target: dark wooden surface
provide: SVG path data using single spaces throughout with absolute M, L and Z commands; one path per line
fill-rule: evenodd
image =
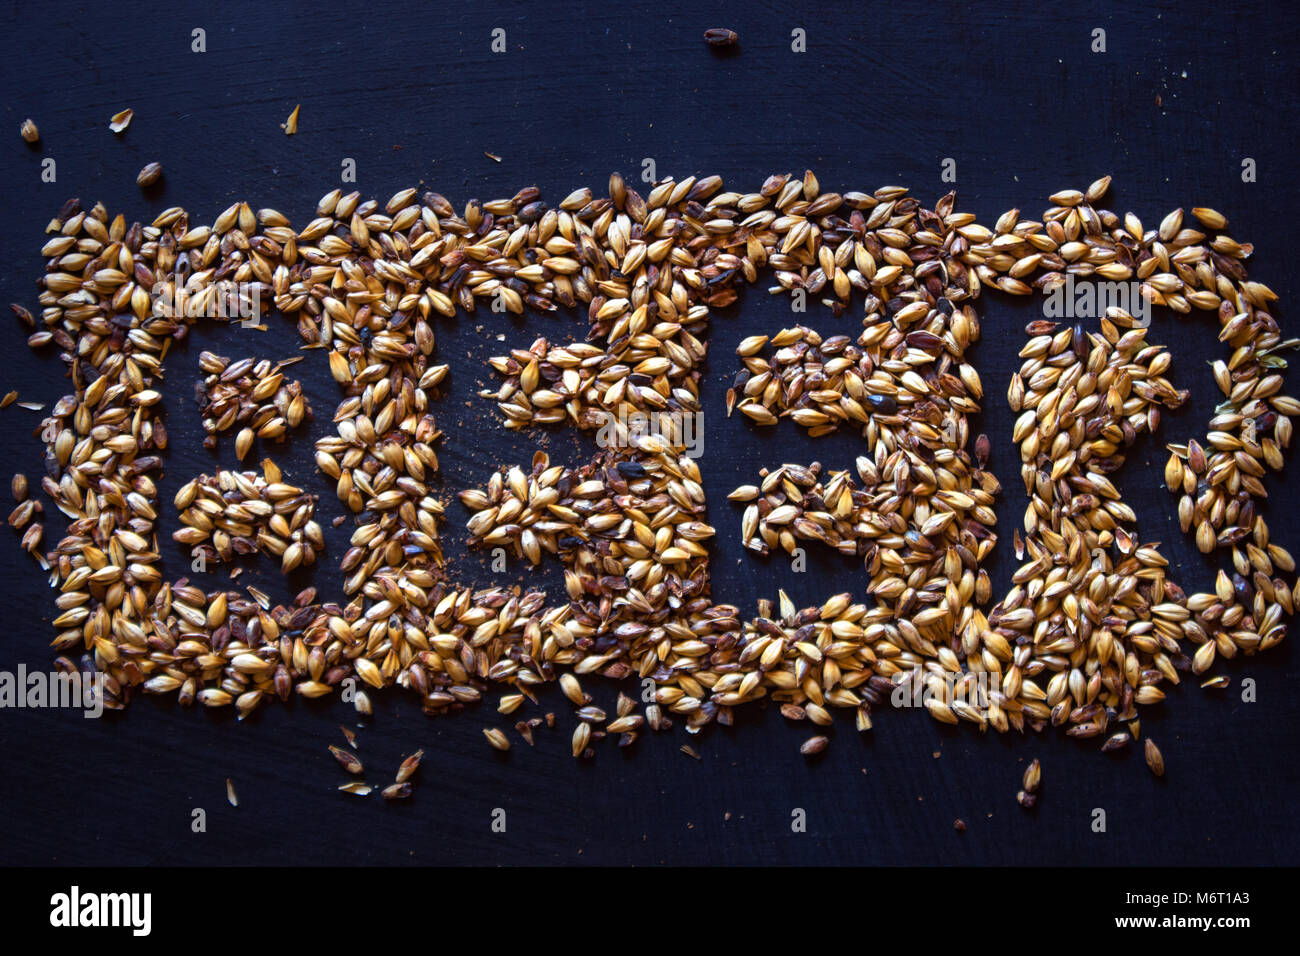
M 1038 216 L 1052 191 L 1113 173 L 1112 208 L 1134 210 L 1149 226 L 1175 206 L 1213 205 L 1229 217 L 1235 238 L 1255 242 L 1252 273 L 1288 301 L 1300 291 L 1294 257 L 1297 19 L 1285 4 L 982 4 L 969 6 L 739 3 L 713 10 L 691 4 L 266 4 L 229 2 L 141 7 L 4 3 L 0 15 L 2 250 L 0 299 L 34 305 L 43 226 L 70 195 L 143 220 L 176 203 L 206 222 L 237 198 L 282 210 L 301 226 L 351 157 L 366 197 L 421 183 L 461 203 L 537 184 L 553 203 L 581 184 L 600 189 L 613 168 L 633 178 L 652 157 L 660 175 L 719 172 L 734 188 L 754 189 L 769 172 L 815 169 L 826 189 L 908 185 L 927 203 L 942 195 L 941 160 L 956 160 L 958 205 L 988 223 L 1012 205 Z M 603 746 L 593 764 L 573 762 L 561 730 L 500 756 L 486 747 L 480 728 L 504 724 L 492 707 L 431 721 L 401 692 L 382 696 L 359 750 L 378 783 L 415 747 L 427 751 L 413 801 L 397 806 L 335 793 L 344 778 L 325 748 L 354 717 L 341 703 L 273 705 L 248 721 L 147 699 L 98 722 L 62 711 L 0 711 L 0 862 L 25 864 L 460 863 L 1214 864 L 1295 862 L 1300 836 L 1293 803 L 1300 776 L 1296 654 L 1290 646 L 1228 667 L 1235 689 L 1214 695 L 1186 685 L 1141 720 L 1166 755 L 1167 778 L 1152 778 L 1137 752 L 1106 758 L 1055 733 L 1021 738 L 942 728 L 920 713 L 883 713 L 865 738 L 841 721 L 825 756 L 809 762 L 796 749 L 810 730 L 749 710 L 735 728 L 643 739 L 627 752 Z M 726 492 L 783 460 L 847 467 L 862 446 L 854 435 L 812 440 L 788 424 L 764 434 L 722 411 L 738 339 L 794 323 L 853 333 L 860 307 L 838 320 L 819 307 L 797 318 L 760 283 L 715 319 L 706 378 L 705 476 L 717 535 L 714 595 L 749 612 L 781 586 L 801 605 L 865 584 L 860 566 L 812 551 L 808 573 L 745 556 Z M 593 446 L 569 432 L 507 436 L 475 393 L 492 379 L 481 359 L 541 334 L 567 339 L 586 330 L 574 315 L 508 320 L 484 311 L 439 326 L 438 353 L 453 366 L 441 413 L 444 494 L 485 481 L 495 464 L 526 461 L 540 444 L 558 461 L 575 461 Z M 1141 444 L 1118 479 L 1147 540 L 1159 540 L 1188 591 L 1206 588 L 1214 570 L 1177 530 L 1173 500 L 1161 489 L 1162 443 L 1200 435 L 1216 398 L 1205 362 L 1219 354 L 1211 319 L 1156 315 L 1150 337 L 1173 348 L 1175 382 L 1194 390 L 1190 407 Z M 263 333 L 207 326 L 167 363 L 168 428 L 174 439 L 163 484 L 165 533 L 172 529 L 171 493 L 192 475 L 235 463 L 228 442 L 217 456 L 204 451 L 192 393 L 198 350 L 286 357 L 298 346 L 288 322 Z M 1000 590 L 1010 578 L 1010 535 L 1024 508 L 1003 393 L 1034 305 L 984 298 L 985 339 L 974 354 L 988 393 L 983 421 L 1006 492 L 998 510 L 1002 542 L 990 567 Z M 35 563 L 0 529 L 1 669 L 48 667 L 52 598 Z M 1 389 L 49 405 L 68 389 L 56 357 L 30 354 L 17 323 L 0 324 Z M 40 475 L 39 414 L 12 406 L 0 412 L 4 469 Z M 452 501 L 445 533 L 459 578 L 555 585 L 555 573 L 496 575 L 464 548 L 464 509 Z M 326 521 L 338 504 L 310 458 L 321 424 L 273 453 L 288 475 L 318 492 Z M 1298 548 L 1293 475 L 1271 481 L 1274 538 Z M 323 424 L 338 399 L 319 352 L 298 367 Z M 1025 763 L 1037 755 L 1045 768 L 1041 807 L 1028 815 L 1013 800 Z M 712 25 L 739 31 L 739 50 L 720 57 L 700 40 Z M 155 159 L 166 168 L 161 195 L 142 198 L 133 176 Z M 338 532 L 316 581 L 337 594 Z M 107 131 L 109 115 L 130 105 L 136 119 L 122 138 Z M 41 147 L 29 150 L 16 133 L 26 115 L 41 126 Z M 1258 703 L 1241 703 L 1235 684 L 1245 676 L 1258 682 Z M 300 133 L 287 139 L 278 126 L 301 103 Z M 304 583 L 259 576 L 278 598 Z M 57 159 L 57 183 L 39 182 L 44 156 Z M 208 811 L 207 833 L 190 832 L 192 809 Z M 207 53 L 189 51 L 193 28 L 207 30 Z M 807 53 L 791 52 L 791 29 L 807 30 Z M 508 52 L 489 51 L 494 27 L 506 29 Z M 1258 162 L 1258 182 L 1241 182 L 1242 158 Z M 1090 53 L 1091 32 L 1105 29 L 1108 53 Z M 1107 810 L 1108 832 L 1091 832 L 1092 810 Z M 225 778 L 234 778 L 242 805 L 225 804 Z M 489 829 L 496 807 L 507 810 L 507 833 Z M 807 811 L 807 833 L 790 831 L 795 808 Z M 178 550 L 167 542 L 170 574 L 182 573 Z M 677 752 L 690 741 L 701 761 Z

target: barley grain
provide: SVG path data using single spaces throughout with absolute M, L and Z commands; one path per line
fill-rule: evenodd
M 147 188 L 157 183 L 160 179 L 162 175 L 162 165 L 157 162 L 150 162 L 143 167 L 139 172 L 136 179 L 137 185 L 142 188 Z

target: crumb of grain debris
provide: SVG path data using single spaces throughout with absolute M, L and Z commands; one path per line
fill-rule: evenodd
M 496 162 L 501 164 L 502 160 L 500 156 L 490 152 L 485 151 L 484 155 Z
M 20 127 L 20 134 L 25 141 L 30 144 L 34 144 L 39 140 L 40 136 L 39 130 L 34 121 L 29 118 L 24 120 Z
M 684 745 L 679 748 L 682 753 L 696 760 L 701 760 L 700 756 L 690 745 Z
M 128 108 L 113 115 L 110 120 L 109 127 L 112 132 L 119 134 L 125 131 L 130 124 L 133 117 L 133 110 Z
M 349 744 L 354 750 L 358 749 L 356 733 L 349 728 L 339 725 L 339 728 L 347 740 Z
M 953 827 L 958 832 L 965 832 L 967 828 L 966 823 L 962 819 L 958 818 L 954 820 Z
M 18 395 L 18 391 L 14 390 L 5 394 L 0 400 L 0 409 L 7 407 L 15 401 Z
M 709 46 L 717 48 L 723 48 L 733 46 L 738 41 L 738 35 L 735 31 L 724 28 L 709 28 L 704 33 L 704 39 Z
M 337 789 L 346 793 L 362 796 L 370 795 L 374 788 L 362 782 L 349 782 L 338 787 Z
M 238 807 L 239 803 L 237 794 L 230 778 L 226 778 L 226 789 L 227 799 L 232 807 Z
M 294 109 L 282 127 L 287 135 L 294 135 L 298 129 L 298 122 L 300 107 L 299 103 Z
M 382 791 L 382 795 L 385 800 L 396 800 L 409 798 L 412 792 L 411 784 L 403 782 L 390 785 Z

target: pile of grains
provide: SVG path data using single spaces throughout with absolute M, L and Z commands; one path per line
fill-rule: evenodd
M 1016 545 L 1017 557 L 1029 559 L 1013 574 L 1011 590 L 962 642 L 970 673 L 991 672 L 999 688 L 979 714 L 1000 731 L 1026 721 L 1067 726 L 1071 737 L 1094 737 L 1129 721 L 1129 733 L 1136 734 L 1137 705 L 1155 703 L 1165 696 L 1158 683 L 1179 681 L 1178 666 L 1187 662 L 1179 641 L 1204 639 L 1204 633 L 1181 626 L 1190 620 L 1182 590 L 1165 578 L 1167 562 L 1154 545 L 1138 545 L 1129 529 L 1137 518 L 1108 477 L 1124 463 L 1124 450 L 1140 433 L 1158 424 L 1160 406 L 1177 407 L 1186 399 L 1161 376 L 1170 365 L 1168 352 L 1146 343 L 1144 328 L 1121 333 L 1111 320 L 1103 318 L 1101 334 L 1069 328 L 1033 336 L 1019 353 L 1025 361 L 1007 391 L 1011 409 L 1021 412 L 1012 434 L 1020 448 L 1022 478 L 1031 502 L 1024 515 L 1025 539 Z
M 641 729 L 730 723 L 735 706 L 771 697 L 788 718 L 829 726 L 829 707 L 853 708 L 858 729 L 901 688 L 920 689 L 934 718 L 1003 730 L 1060 726 L 1118 747 L 1138 734 L 1137 707 L 1162 699 L 1161 683 L 1282 641 L 1294 564 L 1253 509 L 1265 467 L 1279 467 L 1299 402 L 1280 393 L 1283 342 L 1269 310 L 1274 293 L 1244 274 L 1250 247 L 1227 238 L 1219 213 L 1194 211 L 1212 238 L 1171 213 L 1155 231 L 1098 207 L 1110 180 L 1056 194 L 1039 220 L 1008 212 L 988 229 L 944 196 L 930 210 L 900 188 L 826 193 L 811 173 L 772 176 L 755 192 L 727 191 L 718 176 L 659 182 L 644 197 L 614 174 L 603 197 L 583 187 L 551 208 L 534 188 L 458 209 L 440 194 L 404 189 L 383 204 L 333 190 L 300 230 L 277 211 L 234 204 L 206 227 L 174 207 L 146 225 L 71 200 L 49 224 L 40 305 L 28 343 L 58 348 L 74 387 L 47 417 L 44 491 L 70 522 L 48 559 L 60 609 L 54 646 L 106 675 L 108 707 L 123 707 L 137 688 L 247 713 L 271 697 L 328 696 L 351 676 L 373 689 L 397 684 L 417 694 L 428 714 L 454 712 L 499 689 L 501 714 L 511 714 L 553 680 L 578 710 L 571 751 L 585 757 L 605 735 L 629 744 Z M 164 431 L 156 388 L 169 348 L 199 315 L 244 315 L 250 303 L 269 302 L 294 321 L 307 349 L 324 349 L 342 397 L 315 460 L 356 522 L 343 567 L 346 604 L 318 603 L 310 587 L 288 607 L 163 579 L 155 540 Z M 1097 333 L 1034 322 L 1009 392 L 1029 501 L 1012 589 L 985 615 L 991 587 L 979 564 L 995 543 L 986 439 L 966 451 L 983 386 L 964 353 L 980 337 L 975 301 L 987 287 L 1015 295 L 1045 294 L 1071 277 L 1137 281 L 1151 303 L 1216 312 L 1229 355 L 1214 371 L 1225 396 L 1205 444 L 1176 445 L 1165 474 L 1186 529 L 1206 551 L 1229 550 L 1235 571 L 1210 593 L 1183 596 L 1155 546 L 1135 542 L 1132 513 L 1109 478 L 1133 439 L 1184 398 L 1164 378 L 1170 358 L 1113 308 Z M 819 295 L 838 319 L 856 291 L 866 300 L 862 335 L 824 337 L 802 326 L 744 342 L 733 399 L 759 425 L 789 417 L 818 435 L 850 422 L 866 439 L 855 475 L 788 464 L 732 495 L 746 504 L 741 533 L 757 551 L 815 539 L 865 560 L 872 605 L 842 593 L 811 609 L 761 601 L 753 619 L 711 597 L 704 496 L 697 464 L 684 454 L 681 420 L 697 412 L 710 313 L 770 269 L 774 294 Z M 444 508 L 432 492 L 440 433 L 431 410 L 448 367 L 432 363 L 438 320 L 486 302 L 512 312 L 582 308 L 590 327 L 584 342 L 547 341 L 490 360 L 503 383 L 483 393 L 511 428 L 560 423 L 591 431 L 619 423 L 597 459 L 568 466 L 506 464 L 483 488 L 462 493 L 475 546 L 506 546 L 535 564 L 549 554 L 564 566 L 565 601 L 513 588 L 462 588 L 447 583 L 438 531 Z M 270 474 L 224 472 L 189 482 L 178 497 L 184 540 L 223 559 L 246 548 L 278 556 L 288 571 L 321 551 L 310 498 Z M 206 358 L 209 421 L 259 430 L 304 404 L 274 367 Z M 612 718 L 577 683 L 585 675 L 652 679 L 656 697 L 641 713 L 622 695 Z M 487 743 L 504 751 L 510 738 L 489 727 Z M 529 743 L 541 717 L 514 725 Z M 654 422 L 646 431 L 624 427 L 633 413 Z M 801 748 L 811 756 L 827 747 L 820 733 Z
M 204 351 L 199 358 L 200 368 L 207 374 L 196 389 L 196 399 L 201 407 L 206 448 L 217 448 L 217 434 L 236 426 L 241 426 L 236 438 L 236 457 L 242 461 L 249 451 L 255 438 L 283 441 L 289 431 L 312 419 L 312 409 L 299 381 L 284 379 L 283 368 L 301 359 L 294 359 L 273 364 L 270 360 L 247 358 L 235 361 Z
M 849 336 L 839 335 L 824 340 L 812 329 L 798 326 L 783 330 L 771 338 L 770 345 L 777 350 L 769 361 L 757 354 L 768 342 L 768 336 L 753 336 L 743 340 L 737 350 L 746 368 L 737 374 L 734 387 L 728 391 L 728 415 L 740 390 L 740 411 L 759 425 L 775 425 L 780 417 L 789 417 L 815 437 L 833 432 L 844 423 L 865 429 L 873 415 L 898 417 L 901 397 L 906 405 L 925 393 L 902 390 L 887 372 L 878 379 L 873 376 L 877 364 Z M 907 334 L 908 343 L 926 343 L 932 351 L 942 345 L 941 339 L 921 329 Z M 904 362 L 902 372 L 915 371 Z M 908 381 L 919 387 L 918 377 Z M 887 336 L 893 328 L 880 329 Z M 928 363 L 931 357 L 927 354 L 921 361 Z
M 314 564 L 318 553 L 324 550 L 323 532 L 314 519 L 315 499 L 297 487 L 280 481 L 279 469 L 269 462 L 265 474 L 221 470 L 214 476 L 203 476 L 189 482 L 178 491 L 174 501 L 183 528 L 173 533 L 173 538 L 214 563 L 231 561 L 235 555 L 261 553 L 280 558 L 283 573 L 287 574 L 299 566 Z

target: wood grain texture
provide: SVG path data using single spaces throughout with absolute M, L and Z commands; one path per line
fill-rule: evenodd
M 6 189 L 0 300 L 34 304 L 43 226 L 70 195 L 144 220 L 175 204 L 206 222 L 236 199 L 278 208 L 301 226 L 351 157 L 366 197 L 421 183 L 461 203 L 537 184 L 550 202 L 621 169 L 631 180 L 652 157 L 660 175 L 716 172 L 738 188 L 755 188 L 770 171 L 814 169 L 826 189 L 906 184 L 927 202 L 946 192 L 940 161 L 956 159 L 958 206 L 988 222 L 1013 205 L 1037 216 L 1052 191 L 1113 174 L 1112 208 L 1134 210 L 1150 226 L 1174 206 L 1212 205 L 1228 215 L 1234 237 L 1256 243 L 1252 274 L 1289 301 L 1300 293 L 1294 238 L 1298 18 L 1284 3 L 1111 4 L 847 5 L 750 2 L 704 8 L 690 3 L 346 4 L 330 0 L 286 8 L 233 0 L 138 10 L 109 5 L 5 3 L 0 11 L 1 181 Z M 387 784 L 403 755 L 424 747 L 414 799 L 401 806 L 336 793 L 344 776 L 326 749 L 353 714 L 340 703 L 274 705 L 247 722 L 147 699 L 98 722 L 60 711 L 0 711 L 0 863 L 933 864 L 1291 863 L 1300 845 L 1292 798 L 1300 783 L 1297 656 L 1289 645 L 1226 671 L 1258 682 L 1258 704 L 1185 686 L 1141 718 L 1169 765 L 1157 781 L 1134 752 L 1106 758 L 1059 735 L 1000 737 L 941 727 L 922 714 L 882 713 L 864 739 L 841 720 L 827 754 L 809 762 L 797 752 L 809 729 L 748 709 L 735 728 L 643 739 L 626 751 L 603 745 L 594 764 L 573 762 L 562 729 L 500 755 L 483 742 L 482 727 L 506 725 L 491 708 L 429 721 L 407 695 L 383 695 L 359 741 L 371 784 Z M 722 410 L 738 340 L 797 322 L 853 333 L 859 321 L 818 308 L 798 317 L 759 284 L 715 318 L 702 397 L 707 419 L 704 467 L 716 539 L 714 595 L 749 612 L 782 586 L 800 605 L 864 585 L 858 564 L 811 550 L 806 574 L 743 554 L 728 491 L 782 460 L 847 467 L 862 446 L 854 435 L 811 440 L 789 425 L 763 433 Z M 572 314 L 511 320 L 483 311 L 438 326 L 438 354 L 453 367 L 440 415 L 443 495 L 485 480 L 495 464 L 526 461 L 540 444 L 558 461 L 576 461 L 594 446 L 571 432 L 508 436 L 474 394 L 492 378 L 483 358 L 538 336 L 581 337 L 586 325 Z M 1194 400 L 1133 454 L 1118 481 L 1139 514 L 1143 540 L 1159 540 L 1188 590 L 1209 585 L 1212 570 L 1176 528 L 1173 499 L 1160 487 L 1163 443 L 1201 434 L 1215 399 L 1205 362 L 1218 353 L 1211 319 L 1155 316 L 1150 338 L 1173 348 L 1173 378 Z M 233 463 L 232 441 L 205 452 L 193 393 L 199 351 L 285 357 L 299 344 L 288 322 L 263 333 L 208 326 L 168 358 L 166 403 L 173 444 L 161 490 L 165 503 L 188 477 Z M 985 337 L 974 353 L 988 393 L 982 421 L 1005 492 L 998 510 L 1002 540 L 989 567 L 998 592 L 1011 577 L 1011 533 L 1025 507 L 1003 394 L 1032 306 L 995 295 L 983 300 Z M 0 529 L 4 613 L 0 669 L 48 667 L 52 601 L 39 570 Z M 321 494 L 322 524 L 339 512 L 310 455 L 338 394 L 318 352 L 293 370 L 310 391 L 318 425 L 272 453 L 290 478 Z M 17 323 L 0 320 L 1 390 L 50 405 L 69 387 L 55 356 L 30 354 Z M 39 414 L 14 407 L 0 411 L 5 467 L 40 476 Z M 1267 517 L 1278 541 L 1300 549 L 1295 456 Z M 464 550 L 463 508 L 451 502 L 445 532 L 458 578 L 488 581 L 487 563 Z M 1024 766 L 1036 755 L 1044 764 L 1040 809 L 1026 815 L 1013 800 Z M 340 530 L 314 579 L 326 594 L 339 592 Z M 162 195 L 144 200 L 133 178 L 154 159 L 165 167 Z M 735 53 L 714 54 L 700 38 L 713 25 L 741 34 Z M 136 117 L 122 138 L 108 131 L 109 116 L 129 105 Z M 37 121 L 43 140 L 32 150 L 17 136 L 23 117 Z M 299 134 L 285 138 L 278 125 L 301 103 Z M 523 583 L 556 585 L 558 574 L 518 572 Z M 39 182 L 44 156 L 57 160 L 57 184 Z M 207 29 L 207 53 L 190 53 L 192 28 Z M 1240 181 L 1241 158 L 1257 160 L 1258 183 Z M 190 832 L 192 808 L 208 810 L 207 833 Z M 1089 52 L 1093 28 L 1106 29 L 1108 53 Z M 790 30 L 807 30 L 807 53 L 790 52 Z M 1110 831 L 1093 834 L 1090 813 L 1106 808 Z M 506 29 L 508 52 L 490 53 L 490 32 Z M 260 577 L 277 597 L 291 592 L 275 572 Z M 507 833 L 489 829 L 495 807 L 507 810 Z M 225 804 L 224 778 L 234 779 L 241 807 Z M 169 573 L 182 574 L 181 552 L 168 542 Z M 807 833 L 790 832 L 795 808 L 807 811 Z M 567 706 L 555 692 L 544 701 L 566 723 Z M 677 752 L 689 741 L 703 760 Z

